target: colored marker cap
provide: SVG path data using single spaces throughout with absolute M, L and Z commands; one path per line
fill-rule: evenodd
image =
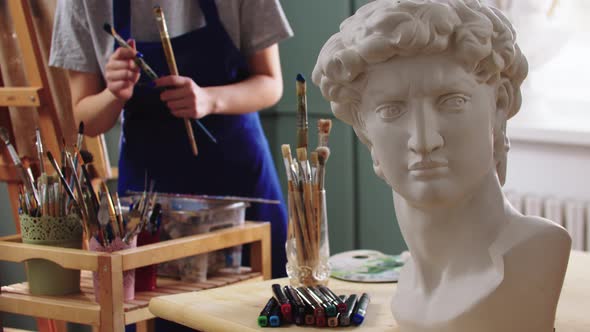
M 352 319 L 352 320 L 355 325 L 359 325 L 362 324 L 363 320 L 364 320 L 364 316 L 361 315 L 357 313 L 356 315 L 355 313 Z
M 271 316 L 269 319 L 271 328 L 272 327 L 276 327 L 280 326 L 280 320 L 279 316 Z
M 292 307 L 290 303 L 286 303 L 281 305 L 281 312 L 286 321 L 291 322 L 292 320 Z
M 268 318 L 265 316 L 259 316 L 258 319 L 258 324 L 260 327 L 264 327 L 268 326 Z

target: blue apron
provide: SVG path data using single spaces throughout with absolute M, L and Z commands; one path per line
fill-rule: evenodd
M 199 152 L 197 158 L 192 154 L 183 120 L 172 116 L 160 97 L 159 91 L 149 85 L 149 78 L 142 74 L 131 98 L 125 106 L 120 150 L 118 192 L 123 195 L 127 190 L 143 190 L 145 173 L 155 181 L 155 187 L 158 192 L 193 194 L 246 196 L 280 200 L 282 205 L 253 204 L 246 211 L 247 220 L 271 221 L 272 235 L 272 277 L 285 277 L 286 254 L 285 249 L 287 214 L 275 166 L 257 112 L 240 115 L 209 115 L 200 120 L 217 139 L 217 144 L 213 143 L 199 127 L 193 125 Z M 246 59 L 235 46 L 223 26 L 214 0 L 200 0 L 199 4 L 206 21 L 206 26 L 176 37 L 171 40 L 180 75 L 190 77 L 201 87 L 225 85 L 242 81 L 249 76 Z M 136 46 L 146 61 L 160 77 L 169 74 L 166 59 L 160 42 L 146 42 L 136 41 Z M 130 0 L 113 0 L 115 28 L 125 40 L 130 37 Z

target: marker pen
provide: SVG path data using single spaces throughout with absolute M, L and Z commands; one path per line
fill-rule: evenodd
M 330 327 L 337 327 L 338 325 L 340 313 L 337 313 L 337 315 L 332 317 L 329 317 L 327 320 L 327 325 Z
M 292 306 L 292 312 L 293 320 L 296 325 L 301 325 L 305 324 L 305 314 L 306 312 L 305 305 L 291 286 L 287 285 L 283 287 L 284 292 Z
M 282 316 L 285 321 L 285 322 L 289 323 L 293 322 L 292 311 L 292 306 L 279 284 L 274 284 L 271 286 L 275 297 L 279 303 Z
M 261 312 L 258 318 L 258 325 L 262 327 L 265 327 L 269 325 L 269 318 L 273 309 L 273 308 L 278 306 L 278 303 L 274 297 L 271 297 L 266 304 L 264 308 Z
M 333 317 L 337 315 L 337 309 L 331 299 L 330 299 L 322 292 L 317 288 L 313 287 L 310 287 L 309 290 L 312 295 L 315 295 L 317 301 L 321 303 L 324 306 L 326 315 L 329 319 L 329 317 Z
M 315 311 L 316 322 L 316 326 L 321 327 L 323 327 L 327 325 L 326 309 L 326 306 L 320 298 L 313 292 L 312 288 L 308 287 L 305 287 L 304 289 L 306 293 L 305 294 L 309 297 L 310 301 L 315 302 L 316 306 L 321 309 Z
M 314 314 L 316 309 L 314 304 L 310 302 L 308 298 L 302 294 L 302 293 L 299 289 L 295 288 L 293 288 L 294 291 L 302 301 L 305 305 L 306 310 L 305 319 L 305 324 L 308 325 L 315 325 L 315 316 Z
M 321 284 L 318 288 L 328 297 L 332 299 L 333 302 L 336 306 L 339 313 L 345 313 L 347 310 L 346 304 L 334 293 L 327 287 Z
M 369 295 L 367 293 L 363 293 L 360 298 L 354 313 L 352 317 L 352 323 L 356 325 L 360 325 L 363 321 L 366 314 L 366 312 L 368 305 L 370 301 Z
M 296 290 L 298 294 L 303 300 L 313 311 L 313 315 L 316 326 L 325 326 L 326 324 L 324 309 L 309 293 L 306 288 L 302 287 L 297 287 Z M 307 317 L 306 322 L 307 324 Z
M 347 307 L 347 312 L 343 314 L 340 315 L 340 319 L 339 324 L 341 326 L 349 326 L 351 322 L 351 317 L 353 314 L 357 300 L 357 295 L 355 294 L 351 294 L 346 298 L 345 303 Z
M 272 309 L 269 318 L 269 325 L 272 327 L 279 327 L 281 324 L 281 308 L 278 302 L 277 303 Z

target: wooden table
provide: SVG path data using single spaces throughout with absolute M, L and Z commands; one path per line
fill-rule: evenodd
M 264 329 L 257 326 L 256 319 L 265 303 L 272 294 L 271 284 L 276 283 L 283 285 L 287 284 L 287 279 L 276 279 L 259 282 L 255 282 L 219 288 L 193 293 L 186 293 L 152 298 L 148 309 L 155 315 L 202 331 L 251 331 Z M 590 332 L 590 253 L 572 252 L 564 286 L 557 311 L 556 332 Z M 390 302 L 396 287 L 396 283 L 382 283 L 378 284 L 346 282 L 331 278 L 329 286 L 336 294 L 346 294 L 367 292 L 372 297 L 364 323 L 359 327 L 335 328 L 339 330 L 354 330 L 388 332 L 400 332 L 390 310 Z M 304 329 L 321 329 L 314 327 L 290 325 L 279 329 L 283 331 L 300 331 Z

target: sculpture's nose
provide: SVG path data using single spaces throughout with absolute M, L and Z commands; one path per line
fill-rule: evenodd
M 439 129 L 438 113 L 436 109 L 426 101 L 420 101 L 412 111 L 413 120 L 410 124 L 410 138 L 408 142 L 408 149 L 415 153 L 424 155 L 428 154 L 438 149 L 443 146 L 444 142 L 443 138 L 440 134 Z

